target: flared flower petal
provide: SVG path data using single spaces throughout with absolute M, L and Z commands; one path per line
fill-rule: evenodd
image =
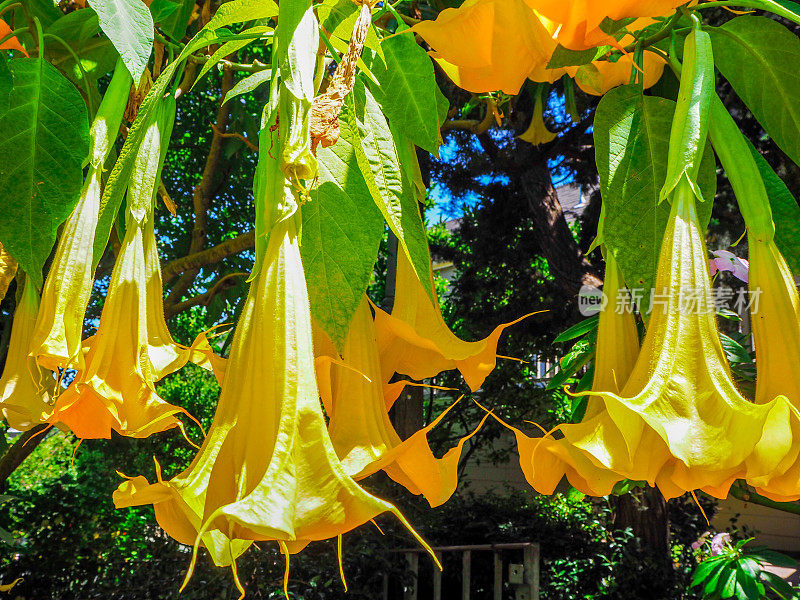
M 0 380 L 0 409 L 7 423 L 14 429 L 25 431 L 43 422 L 50 409 L 50 404 L 56 389 L 56 382 L 51 372 L 42 368 L 27 356 L 33 332 L 40 300 L 33 284 L 26 282 L 23 287 L 20 300 L 14 315 L 6 362 Z
M 395 300 L 391 315 L 375 306 L 375 322 L 383 382 L 389 382 L 395 372 L 407 375 L 416 380 L 432 377 L 446 370 L 459 369 L 470 389 L 477 390 L 496 365 L 498 341 L 505 329 L 531 315 L 526 315 L 510 323 L 498 326 L 486 339 L 473 342 L 467 342 L 457 337 L 444 322 L 438 303 L 431 300 L 404 253 L 399 252 L 397 260 Z M 432 275 L 429 286 L 433 287 Z
M 632 70 L 640 68 L 634 65 L 633 54 L 625 54 L 615 62 L 604 60 L 598 60 L 578 71 L 575 79 L 576 83 L 581 90 L 590 95 L 601 96 L 616 87 L 627 84 L 631 81 Z M 647 51 L 643 55 L 641 70 L 641 83 L 644 89 L 648 89 L 657 83 L 662 75 L 667 61 L 657 54 Z
M 678 7 L 686 3 L 681 0 L 614 0 L 602 2 L 595 0 L 525 0 L 529 7 L 550 20 L 562 24 L 558 34 L 559 44 L 573 50 L 583 50 L 613 42 L 613 37 L 603 31 L 601 25 L 606 18 L 613 20 L 642 17 L 654 17 L 670 15 Z
M 434 21 L 422 21 L 411 28 L 433 47 L 432 56 L 456 85 L 474 93 L 501 91 L 513 95 L 518 93 L 527 78 L 537 82 L 553 82 L 566 74 L 575 78 L 581 70 L 577 67 L 547 68 L 550 58 L 559 45 L 581 50 L 604 45 L 621 47 L 634 40 L 625 31 L 634 32 L 653 23 L 653 19 L 641 18 L 629 24 L 618 40 L 599 27 L 607 10 L 616 14 L 630 13 L 629 17 L 647 17 L 671 13 L 675 2 L 631 3 L 606 8 L 602 2 L 587 14 L 583 2 L 554 2 L 535 0 L 468 0 L 460 8 L 444 9 Z M 616 61 L 598 60 L 590 65 L 576 78 L 584 92 L 600 96 L 613 87 L 628 83 L 633 65 L 632 55 L 626 54 Z M 652 86 L 661 76 L 666 62 L 655 53 L 645 52 L 643 60 L 643 84 L 645 88 Z
M 565 475 L 571 485 L 583 493 L 595 496 L 607 495 L 622 477 L 608 467 L 614 463 L 614 457 L 628 455 L 623 435 L 605 410 L 603 400 L 589 395 L 584 416 L 580 423 L 563 425 L 541 437 L 529 437 L 518 429 L 498 419 L 500 423 L 512 430 L 516 438 L 521 467 L 526 478 L 533 488 L 544 494 L 551 494 Z M 599 316 L 592 389 L 618 392 L 627 380 L 639 353 L 638 333 L 632 312 L 618 311 L 609 306 Z M 615 298 L 623 285 L 621 273 L 612 254 L 607 252 L 604 293 L 609 298 Z M 551 435 L 560 430 L 563 437 L 556 439 Z
M 499 90 L 509 94 L 517 94 L 528 76 L 535 68 L 546 64 L 557 42 L 553 41 L 553 33 L 534 11 L 529 8 L 523 0 L 467 0 L 460 8 L 444 9 L 435 21 L 422 21 L 411 28 L 426 40 L 435 52 L 433 56 L 452 66 L 444 70 L 463 88 L 477 93 Z
M 180 542 L 205 546 L 217 565 L 230 565 L 254 541 L 276 540 L 289 552 L 298 551 L 310 541 L 335 537 L 358 526 L 384 512 L 392 512 L 407 524 L 394 506 L 367 493 L 347 475 L 328 437 L 315 381 L 309 302 L 297 238 L 297 216 L 281 222 L 271 233 L 262 264 L 251 285 L 233 340 L 224 383 L 214 420 L 201 450 L 187 469 L 169 481 L 146 485 L 142 477 L 122 484 L 113 496 L 117 507 L 153 503 L 157 519 L 166 532 Z
M 432 506 L 437 506 L 447 501 L 456 489 L 458 478 L 458 463 L 464 443 L 478 431 L 479 427 L 462 439 L 440 459 L 435 458 L 427 440 L 427 435 L 441 420 L 452 406 L 425 428 L 416 432 L 407 440 L 401 441 L 390 420 L 388 412 L 391 405 L 384 396 L 385 389 L 381 381 L 381 365 L 372 314 L 365 295 L 352 320 L 344 348 L 342 367 L 317 369 L 321 397 L 329 416 L 328 431 L 335 450 L 346 472 L 357 480 L 383 469 L 393 479 L 415 494 L 423 494 Z M 323 342 L 324 334 L 317 333 L 317 354 L 332 351 L 332 344 Z

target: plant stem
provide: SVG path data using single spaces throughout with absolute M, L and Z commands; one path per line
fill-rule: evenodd
M 730 488 L 730 494 L 736 498 L 746 502 L 748 502 L 788 513 L 800 515 L 800 504 L 793 502 L 780 502 L 774 501 L 748 489 L 735 485 Z

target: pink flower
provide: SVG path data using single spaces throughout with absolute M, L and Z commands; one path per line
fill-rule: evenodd
M 727 271 L 732 273 L 734 277 L 746 283 L 748 282 L 749 262 L 726 250 L 716 250 L 711 253 L 716 257 L 709 260 L 709 266 L 712 275 L 722 271 Z
M 726 532 L 722 532 L 715 535 L 712 539 L 710 544 L 711 550 L 711 554 L 715 556 L 723 553 L 726 546 L 731 540 L 730 534 Z

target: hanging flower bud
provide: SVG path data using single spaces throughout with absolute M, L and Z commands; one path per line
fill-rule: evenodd
M 556 134 L 548 129 L 544 121 L 543 115 L 544 111 L 543 104 L 543 97 L 546 93 L 543 89 L 539 88 L 535 94 L 535 100 L 533 112 L 530 123 L 526 131 L 517 137 L 522 140 L 536 146 L 547 143 L 556 138 Z

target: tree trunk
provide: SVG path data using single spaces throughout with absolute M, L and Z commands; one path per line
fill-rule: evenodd
M 536 157 L 532 151 L 520 152 L 521 157 L 516 162 L 516 176 L 524 195 L 531 213 L 543 253 L 548 262 L 551 274 L 562 288 L 570 294 L 577 294 L 583 285 L 601 287 L 602 278 L 584 255 L 573 236 L 565 217 L 554 186 L 550 170 L 543 157 Z
M 662 495 L 657 489 L 648 486 L 642 489 L 635 489 L 630 493 L 614 497 L 614 525 L 616 529 L 622 529 L 631 528 L 634 535 L 642 540 L 643 547 L 649 549 L 657 564 L 665 569 L 672 570 L 672 562 L 670 556 L 668 506 Z

